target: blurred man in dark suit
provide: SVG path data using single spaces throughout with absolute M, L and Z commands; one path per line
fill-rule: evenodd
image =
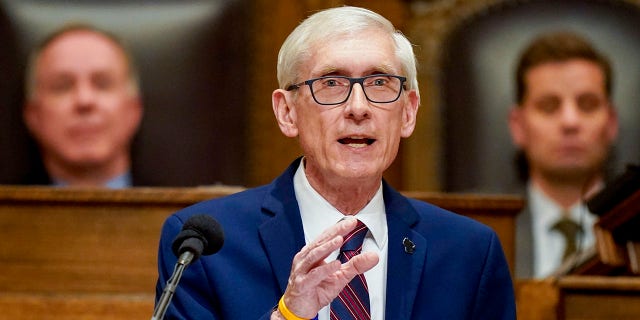
M 25 182 L 29 184 L 50 184 L 60 186 L 84 186 L 118 188 L 132 186 L 130 149 L 132 140 L 141 122 L 143 110 L 140 98 L 137 74 L 130 55 L 120 40 L 111 34 L 88 25 L 68 25 L 50 35 L 36 48 L 29 61 L 26 79 L 26 100 L 23 110 L 23 115 L 27 128 L 38 144 L 45 171 L 41 174 L 34 174 Z

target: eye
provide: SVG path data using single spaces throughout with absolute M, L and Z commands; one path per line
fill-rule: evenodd
M 383 86 L 387 84 L 388 80 L 385 78 L 375 78 L 373 82 L 373 85 L 378 86 Z
M 64 76 L 60 76 L 62 77 L 57 77 L 53 79 L 47 83 L 45 83 L 45 88 L 52 93 L 57 94 L 62 94 L 71 91 L 75 85 L 75 81 L 72 77 Z
M 603 99 L 594 94 L 589 93 L 578 96 L 577 100 L 577 104 L 580 111 L 587 113 L 593 112 L 600 108 L 603 104 Z
M 95 88 L 102 91 L 107 91 L 114 87 L 116 82 L 113 77 L 107 74 L 101 73 L 97 73 L 99 74 L 95 74 L 92 78 L 92 83 Z
M 551 114 L 558 110 L 561 104 L 561 101 L 559 97 L 555 96 L 546 96 L 539 99 L 534 103 L 535 109 L 545 114 Z
M 348 79 L 340 78 L 329 77 L 325 78 L 320 78 L 318 81 L 314 82 L 315 89 L 322 89 L 320 88 L 329 89 L 341 89 L 346 88 L 350 86 L 349 80 Z
M 339 82 L 335 79 L 327 79 L 324 81 L 324 85 L 330 87 L 338 86 L 339 84 Z
M 372 77 L 365 80 L 365 85 L 368 86 L 388 86 L 390 82 L 389 78 L 387 77 Z

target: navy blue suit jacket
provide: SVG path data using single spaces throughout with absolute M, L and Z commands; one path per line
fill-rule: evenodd
M 185 270 L 166 315 L 166 319 L 267 319 L 285 290 L 294 255 L 305 245 L 302 223 L 293 187 L 293 177 L 299 163 L 299 158 L 279 177 L 270 184 L 228 196 L 199 203 L 177 212 L 169 217 L 163 226 L 159 250 L 159 276 L 156 291 L 158 300 L 177 260 L 171 250 L 172 241 L 188 218 L 195 214 L 210 214 L 224 227 L 225 239 L 222 249 L 214 255 L 202 257 Z M 405 319 L 515 319 L 515 300 L 509 269 L 497 236 L 491 229 L 471 219 L 455 214 L 421 201 L 406 198 L 383 182 L 383 190 L 389 234 L 386 305 L 386 319 L 394 320 Z M 411 239 L 415 245 L 415 251 L 407 254 L 402 243 L 405 237 Z

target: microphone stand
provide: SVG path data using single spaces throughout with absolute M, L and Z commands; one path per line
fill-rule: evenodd
M 193 261 L 194 255 L 191 251 L 186 251 L 180 255 L 180 256 L 174 267 L 174 270 L 172 275 L 167 282 L 162 294 L 152 316 L 151 320 L 161 320 L 163 319 L 167 309 L 183 273 L 184 269 Z

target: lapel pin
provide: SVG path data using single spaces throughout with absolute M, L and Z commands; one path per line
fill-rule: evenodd
M 413 254 L 415 251 L 415 245 L 411 240 L 406 237 L 405 237 L 402 242 L 402 243 L 404 247 L 404 251 L 409 254 Z

